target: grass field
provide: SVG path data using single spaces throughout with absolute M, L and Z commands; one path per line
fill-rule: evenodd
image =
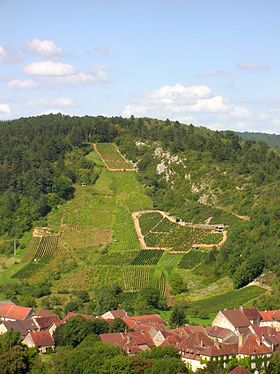
M 189 251 L 193 245 L 197 244 L 212 245 L 218 244 L 222 240 L 223 236 L 221 233 L 215 233 L 208 229 L 185 226 L 180 225 L 170 221 L 169 219 L 165 218 L 158 212 L 148 212 L 140 216 L 139 222 L 140 224 L 142 234 L 144 237 L 145 242 L 148 247 L 163 248 L 169 248 L 175 251 Z
M 116 170 L 130 170 L 130 171 L 134 170 L 133 166 L 122 156 L 115 144 L 111 143 L 97 143 L 96 145 L 96 149 L 97 151 L 101 156 L 108 169 L 112 171 Z
M 192 250 L 184 255 L 178 265 L 179 268 L 188 269 L 192 269 L 202 262 L 207 256 L 207 253 L 196 250 Z

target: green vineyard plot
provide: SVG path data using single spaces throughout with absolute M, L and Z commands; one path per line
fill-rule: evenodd
M 138 255 L 131 261 L 131 265 L 156 265 L 160 259 L 164 252 L 163 250 L 143 250 L 138 253 Z
M 156 212 L 149 212 L 141 214 L 139 218 L 139 223 L 144 240 L 147 248 L 158 248 L 169 249 L 172 251 L 189 251 L 192 246 L 211 246 L 218 245 L 223 239 L 223 234 L 221 233 L 214 232 L 213 227 L 208 228 L 197 225 L 189 225 L 179 224 L 164 216 L 164 213 Z
M 134 171 L 134 169 L 132 165 L 122 156 L 115 144 L 109 143 L 97 143 L 95 146 L 96 151 L 98 152 L 108 169 L 108 170 L 115 171 L 123 170 L 128 171 Z
M 202 262 L 207 256 L 207 254 L 206 252 L 202 252 L 195 250 L 193 250 L 183 255 L 182 259 L 181 260 L 178 265 L 179 268 L 186 269 L 192 269 Z

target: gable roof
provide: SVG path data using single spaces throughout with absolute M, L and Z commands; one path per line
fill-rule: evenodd
M 260 311 L 261 316 L 262 320 L 262 321 L 267 322 L 271 322 L 273 321 L 273 317 L 276 311 L 277 310 L 266 310 L 264 311 Z
M 207 327 L 206 330 L 209 336 L 211 337 L 223 339 L 224 338 L 229 334 L 233 334 L 231 330 L 217 326 L 209 326 L 211 327 Z
M 241 310 L 246 316 L 249 320 L 261 319 L 261 315 L 259 311 L 257 310 L 259 309 L 253 308 L 242 308 Z
M 165 323 L 158 314 L 152 314 L 150 315 L 137 316 L 129 317 L 123 317 L 122 319 L 126 324 L 129 328 L 137 330 L 148 330 L 152 327 L 154 327 L 158 329 L 165 329 Z
M 55 315 L 54 316 L 35 318 L 33 318 L 39 329 L 43 330 L 48 329 L 54 322 L 56 325 L 60 325 L 62 322 L 59 318 L 59 317 Z
M 228 373 L 230 374 L 250 374 L 250 372 L 246 369 L 245 368 L 240 366 L 237 366 Z
M 67 322 L 70 319 L 76 317 L 81 317 L 89 320 L 93 320 L 95 317 L 92 315 L 88 314 L 84 314 L 73 312 L 68 312 L 66 316 L 63 318 L 63 322 Z
M 249 320 L 245 314 L 243 313 L 241 309 L 236 309 L 228 310 L 226 309 L 221 312 L 229 321 L 235 328 L 249 327 L 251 324 Z
M 123 309 L 118 309 L 116 310 L 112 310 L 108 311 L 113 315 L 114 318 L 122 318 L 127 317 L 127 312 Z
M 12 329 L 20 333 L 21 337 L 23 337 L 27 336 L 29 332 L 37 329 L 37 327 L 34 322 L 30 319 L 26 320 L 22 320 L 10 321 L 3 321 L 2 324 L 3 325 L 5 326 L 7 330 Z
M 252 335 L 249 335 L 242 346 L 239 350 L 239 353 L 246 355 L 259 355 L 263 354 L 272 353 L 272 349 L 261 343 L 260 342 L 258 338 Z
M 274 319 L 272 320 L 279 321 L 280 321 L 280 309 L 278 310 L 276 310 L 272 318 Z
M 48 310 L 42 309 L 39 310 L 34 313 L 34 317 L 38 318 L 45 317 L 51 317 L 56 316 L 57 318 L 57 315 L 55 313 Z
M 139 352 L 151 347 L 155 345 L 154 344 L 151 338 L 148 333 L 144 332 L 129 332 L 127 333 L 112 333 L 100 334 L 100 338 L 103 343 L 110 344 L 118 345 L 122 348 L 128 353 L 131 354 Z
M 54 346 L 54 341 L 51 335 L 48 331 L 34 331 L 29 333 L 35 346 L 38 347 L 47 347 Z
M 12 304 L 4 304 L 0 306 L 0 318 L 4 318 L 18 320 L 24 320 L 28 318 L 31 314 L 33 310 L 32 308 L 28 308 L 23 306 L 19 306 Z

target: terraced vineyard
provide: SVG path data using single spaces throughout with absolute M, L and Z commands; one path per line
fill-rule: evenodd
M 214 232 L 212 228 L 210 229 L 193 226 L 184 226 L 176 223 L 163 216 L 158 212 L 148 212 L 141 215 L 139 219 L 140 228 L 146 244 L 150 248 L 167 248 L 174 251 L 189 251 L 193 245 L 214 245 L 220 243 L 223 238 L 223 234 Z
M 134 169 L 132 165 L 122 156 L 115 144 L 109 143 L 97 143 L 95 146 L 96 151 L 97 151 L 103 160 L 108 169 L 112 171 L 117 171 L 121 170 L 126 171 L 134 171 Z
M 131 265 L 156 265 L 160 259 L 164 252 L 163 250 L 143 250 L 138 253 L 138 255 L 131 261 Z
M 195 250 L 193 250 L 189 252 L 185 254 L 184 254 L 181 260 L 178 265 L 179 268 L 186 269 L 192 269 L 199 264 L 207 257 L 207 253 L 206 252 L 202 252 Z
M 17 272 L 13 277 L 19 279 L 25 279 L 31 277 L 36 271 L 40 269 L 49 262 L 54 255 L 57 249 L 58 239 L 58 235 L 49 235 L 41 237 L 33 237 L 30 242 L 28 249 L 27 247 L 27 252 L 24 258 L 24 262 L 30 262 Z

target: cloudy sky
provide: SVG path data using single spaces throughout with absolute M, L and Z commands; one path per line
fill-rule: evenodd
M 145 116 L 165 119 L 167 118 L 209 127 L 213 129 L 232 129 L 242 131 L 256 131 L 280 133 L 280 23 L 280 0 L 55 0 L 42 1 L 34 0 L 0 0 L 0 120 L 52 112 L 80 115 L 99 115 Z

